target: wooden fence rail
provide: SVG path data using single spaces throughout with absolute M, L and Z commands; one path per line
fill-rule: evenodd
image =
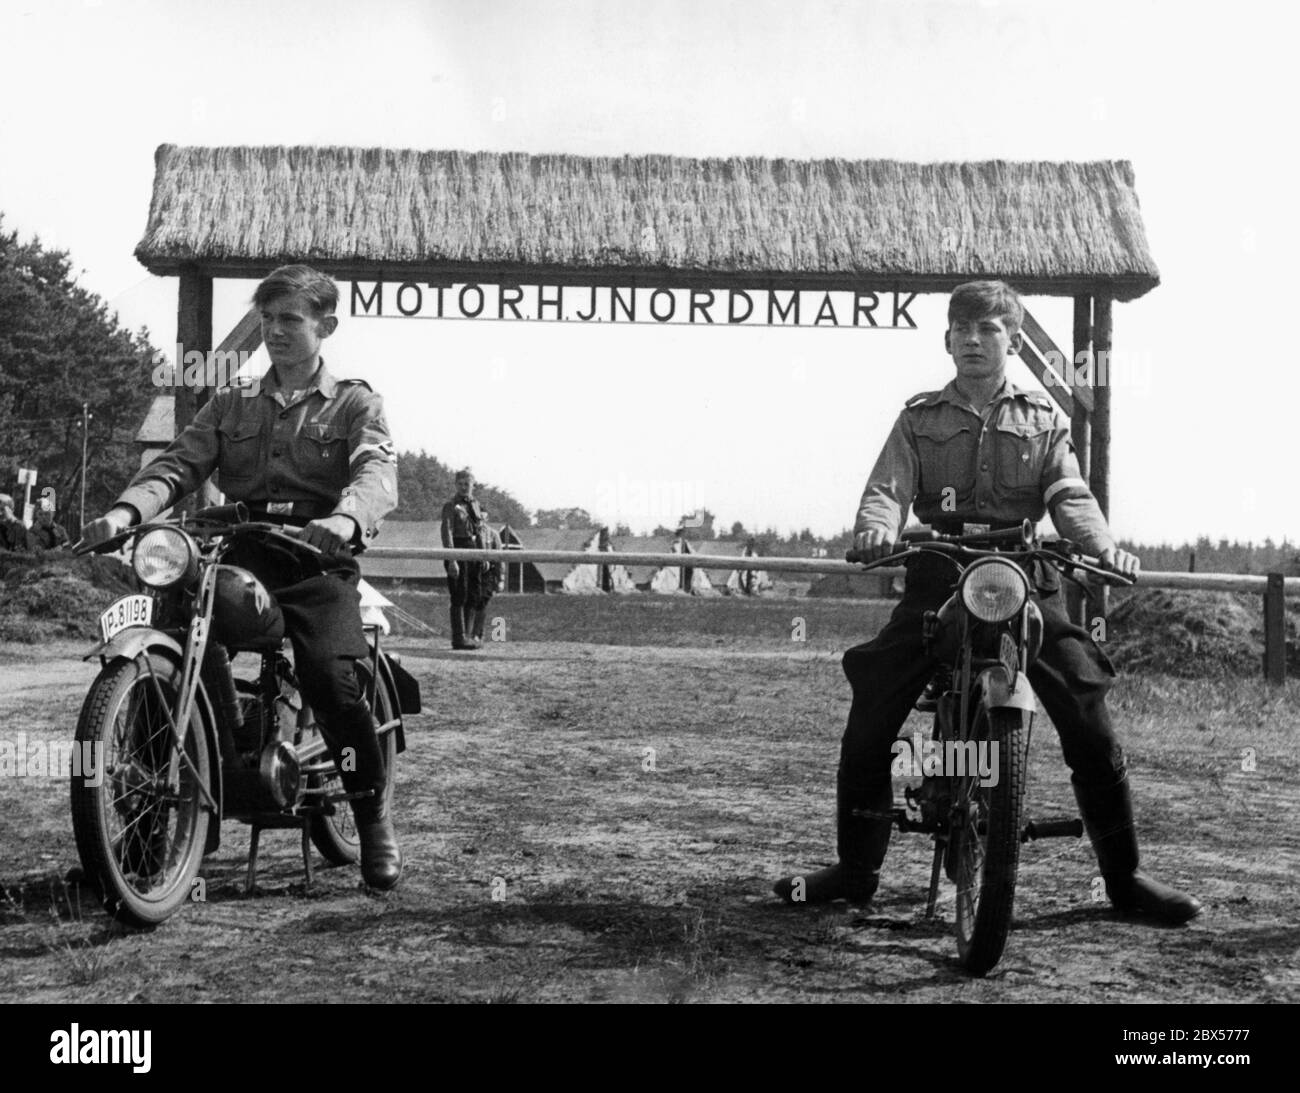
M 854 575 L 863 573 L 860 565 L 832 559 L 710 555 L 701 553 L 557 551 L 510 548 L 499 550 L 444 548 L 403 548 L 379 546 L 367 549 L 366 556 L 378 559 L 413 559 L 433 562 L 453 560 L 478 561 L 564 563 L 576 565 L 622 565 L 777 571 L 816 575 Z M 1300 596 L 1300 577 L 1286 577 L 1282 574 L 1250 575 L 1165 572 L 1142 572 L 1138 587 L 1144 589 L 1250 592 L 1262 595 L 1265 633 L 1264 675 L 1271 684 L 1285 682 L 1285 596 Z M 884 577 L 903 575 L 902 567 L 880 567 L 869 572 Z

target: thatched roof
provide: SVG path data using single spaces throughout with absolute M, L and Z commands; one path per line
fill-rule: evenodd
M 1044 295 L 1107 290 L 1121 300 L 1139 296 L 1158 284 L 1128 161 L 915 163 L 881 160 L 692 159 L 659 155 L 596 157 L 323 147 L 162 147 L 156 152 L 156 175 L 148 223 L 136 255 L 152 272 L 171 275 L 190 262 L 215 275 L 259 276 L 283 261 L 310 261 L 342 278 L 366 280 L 445 275 L 488 282 L 570 278 L 577 283 L 625 283 L 638 275 L 659 284 L 943 289 L 973 276 L 1003 276 L 1025 291 Z

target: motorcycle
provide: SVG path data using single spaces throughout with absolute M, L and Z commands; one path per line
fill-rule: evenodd
M 933 919 L 943 874 L 956 886 L 955 928 L 960 962 L 971 974 L 984 975 L 1000 961 L 1011 926 L 1021 844 L 1032 840 L 1083 835 L 1081 819 L 1025 820 L 1029 741 L 1036 704 L 1026 673 L 1041 648 L 1044 618 L 1032 598 L 1027 566 L 1035 562 L 1053 566 L 1063 578 L 1089 591 L 1073 573 L 1078 570 L 1115 585 L 1132 585 L 1136 579 L 1103 569 L 1067 540 L 1039 541 L 1031 522 L 1018 528 L 950 536 L 927 528 L 905 532 L 890 555 L 862 564 L 863 571 L 922 555 L 938 555 L 953 564 L 959 575 L 955 592 L 936 610 L 924 613 L 922 626 L 926 652 L 940 662 L 935 678 L 915 708 L 934 713 L 929 762 L 923 765 L 921 786 L 905 790 L 905 805 L 871 817 L 891 820 L 899 831 L 929 833 L 935 843 L 925 917 Z M 848 551 L 847 561 L 861 562 L 858 552 Z
M 232 819 L 252 826 L 246 887 L 254 887 L 260 832 L 269 828 L 299 828 L 307 883 L 313 883 L 311 844 L 333 865 L 358 862 L 361 850 L 350 807 L 337 769 L 309 707 L 301 700 L 284 633 L 283 618 L 268 591 L 251 573 L 224 561 L 234 547 L 254 541 L 260 549 L 288 551 L 301 565 L 318 567 L 319 550 L 297 539 L 297 527 L 252 521 L 243 503 L 200 510 L 187 520 L 156 521 L 130 529 L 92 549 L 103 553 L 129 547 L 140 592 L 122 597 L 100 615 L 101 642 L 83 659 L 99 658 L 101 668 L 84 701 L 76 728 L 77 753 L 93 757 L 71 780 L 71 817 L 85 881 L 97 889 L 110 916 L 141 927 L 162 923 L 192 898 L 203 857 L 219 849 L 221 821 Z M 419 685 L 394 656 L 381 650 L 379 623 L 363 624 L 370 655 L 355 662 L 358 681 L 375 719 L 391 797 L 396 756 L 406 748 L 402 715 L 420 712 Z M 246 653 L 257 658 L 257 673 L 236 675 L 231 659 Z

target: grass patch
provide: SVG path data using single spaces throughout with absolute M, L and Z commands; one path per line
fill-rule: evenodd
M 666 596 L 648 594 L 601 596 L 502 594 L 490 601 L 488 634 L 494 617 L 504 619 L 507 641 L 568 642 L 626 646 L 798 648 L 841 649 L 869 639 L 884 623 L 895 605 L 892 601 Z M 402 609 L 433 628 L 449 642 L 448 597 L 434 593 L 405 591 L 385 593 Z

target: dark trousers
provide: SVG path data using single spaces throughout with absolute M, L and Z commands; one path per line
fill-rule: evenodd
M 443 563 L 448 572 L 448 588 L 451 600 L 450 613 L 453 647 L 461 647 L 472 633 L 474 612 L 478 597 L 478 577 L 479 567 L 477 563 L 461 561 L 457 564 L 457 575 L 453 577 L 450 571 L 450 563 Z M 473 549 L 476 545 L 473 539 L 454 538 L 453 548 Z
M 360 616 L 359 565 L 351 556 L 333 556 L 318 562 L 296 560 L 286 552 L 268 552 L 252 545 L 227 555 L 227 562 L 248 569 L 271 590 L 284 615 L 286 631 L 294 652 L 294 668 L 302 698 L 311 706 L 321 733 L 341 773 L 347 792 L 371 791 L 373 795 L 362 808 L 381 796 L 387 781 L 372 715 L 355 673 L 355 660 L 369 655 Z
M 909 572 L 903 598 L 876 639 L 847 650 L 842 663 L 854 695 L 841 747 L 839 782 L 855 800 L 876 800 L 891 783 L 892 746 L 898 732 L 938 664 L 923 651 L 922 618 L 925 610 L 937 610 L 953 589 L 947 581 Z M 1058 731 L 1065 760 L 1075 784 L 1087 787 L 1111 786 L 1125 774 L 1125 760 L 1104 700 L 1116 674 L 1111 663 L 1085 630 L 1069 621 L 1059 590 L 1035 597 L 1044 616 L 1042 652 L 1027 674 L 1034 691 Z

